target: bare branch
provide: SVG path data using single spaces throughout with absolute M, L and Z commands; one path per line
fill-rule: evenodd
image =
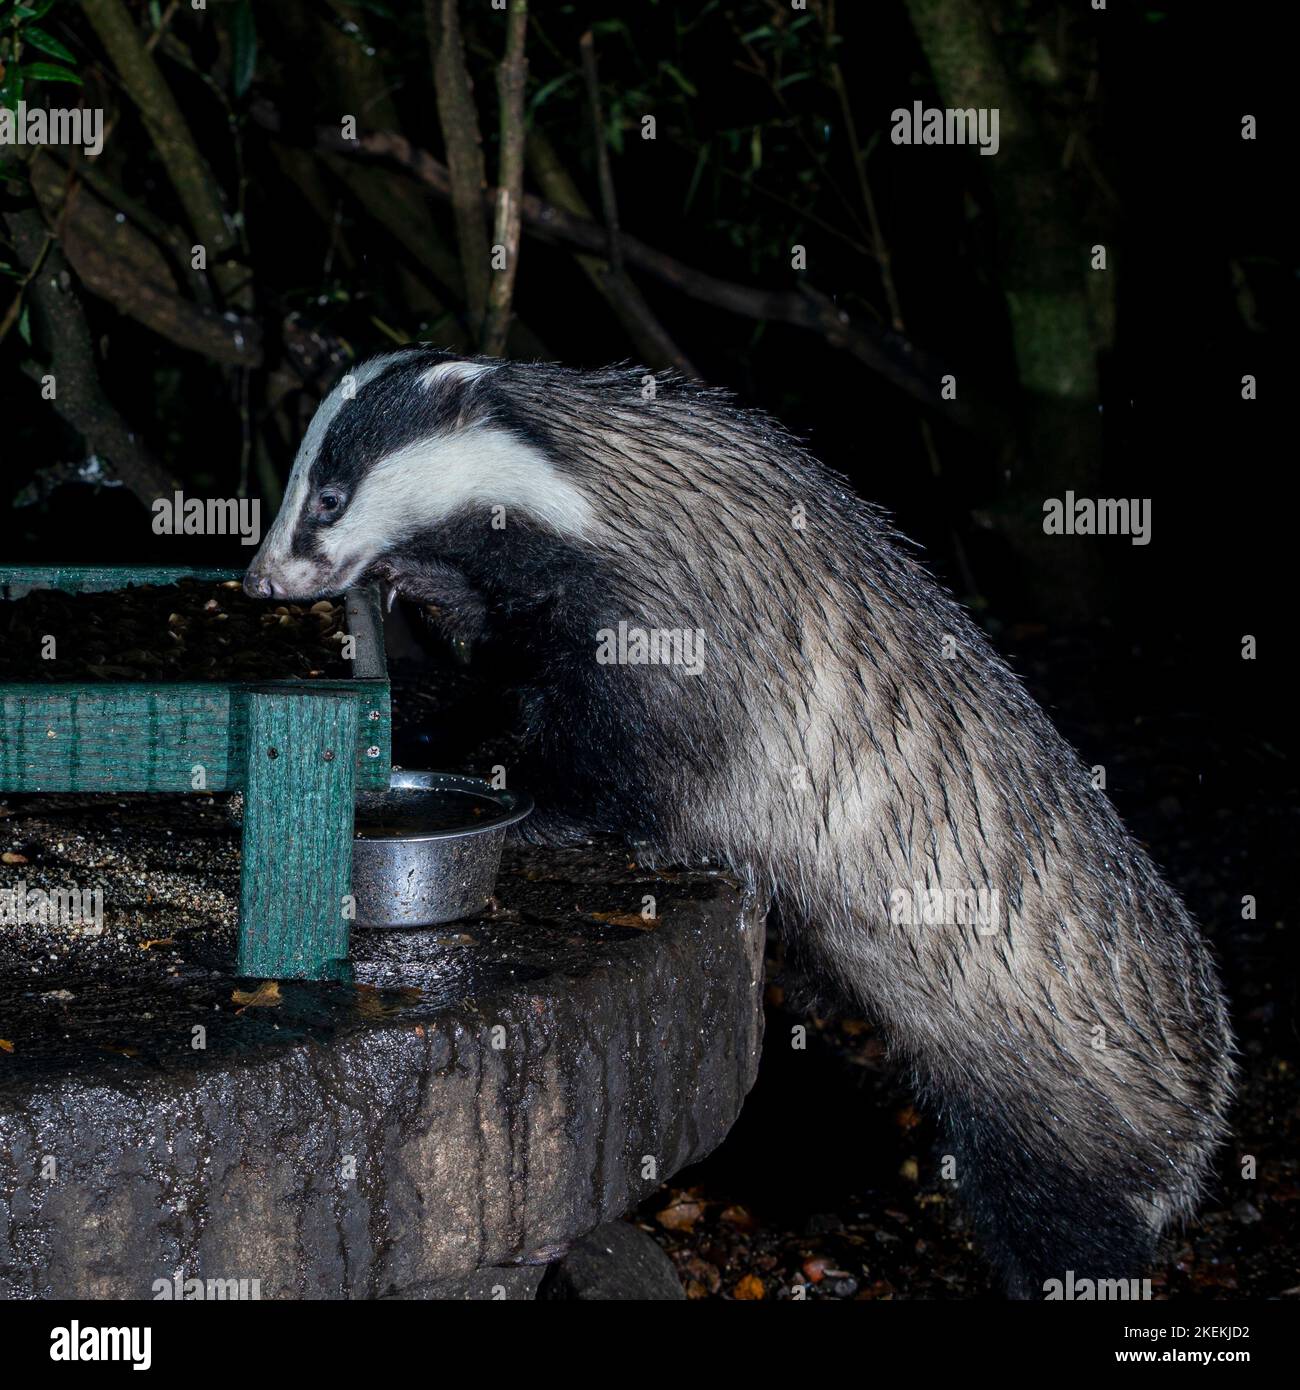
M 600 294 L 605 298 L 645 364 L 655 369 L 672 368 L 690 376 L 698 375 L 692 363 L 674 341 L 626 272 L 616 274 L 606 260 L 579 252 L 576 257 L 579 265 Z M 529 132 L 527 149 L 529 169 L 550 203 L 580 218 L 591 220 L 590 209 L 549 141 L 541 131 L 535 128 Z
M 781 322 L 813 331 L 834 347 L 844 351 L 943 418 L 977 434 L 997 440 L 1005 439 L 1010 428 L 1004 407 L 967 382 L 957 401 L 944 401 L 940 394 L 940 379 L 952 369 L 894 331 L 870 323 L 857 324 L 825 295 L 805 285 L 800 291 L 768 290 L 737 284 L 692 268 L 621 230 L 620 243 L 625 261 L 689 296 L 735 314 L 760 321 Z M 333 127 L 318 127 L 314 135 L 319 148 L 398 163 L 439 196 L 451 199 L 451 180 L 447 167 L 400 135 L 380 131 L 345 141 Z M 520 205 L 525 226 L 537 236 L 602 257 L 608 252 L 606 229 L 526 193 Z M 280 115 L 264 104 L 254 103 L 253 116 L 267 129 L 280 130 Z
M 224 364 L 248 367 L 261 363 L 261 329 L 257 320 L 192 302 L 178 292 L 177 280 L 162 250 L 127 218 L 120 217 L 72 172 L 65 172 L 43 151 L 30 162 L 31 185 L 40 206 L 81 283 L 91 292 L 177 346 Z
M 623 270 L 623 259 L 620 241 L 620 230 L 614 186 L 599 94 L 599 85 L 593 35 L 589 29 L 581 36 L 580 43 L 583 72 L 587 90 L 603 215 L 608 237 L 608 260 L 613 271 L 619 275 Z
M 504 352 L 508 333 L 521 238 L 521 209 L 525 155 L 525 124 L 524 105 L 527 71 L 526 51 L 527 0 L 510 0 L 504 58 L 498 68 L 500 150 L 493 241 L 504 249 L 504 266 L 495 270 L 490 284 L 481 351 L 497 357 Z
M 243 269 L 225 259 L 238 244 L 233 228 L 225 217 L 218 189 L 167 83 L 142 40 L 122 0 L 83 0 L 82 6 L 128 92 L 136 104 L 193 229 L 208 253 L 214 280 L 228 300 L 240 303 L 249 278 Z
M 466 63 L 457 0 L 424 0 L 439 118 L 444 140 L 450 177 L 448 189 L 454 213 L 469 319 L 477 334 L 483 319 L 489 288 L 488 246 L 483 201 L 486 190 L 486 177 L 477 112 Z
M 54 377 L 56 394 L 53 403 L 60 416 L 83 437 L 88 450 L 105 456 L 127 487 L 148 506 L 175 486 L 166 469 L 131 431 L 104 394 L 99 383 L 91 335 L 65 259 L 57 244 L 50 244 L 47 230 L 38 212 L 30 209 L 5 215 L 5 223 L 20 259 L 32 274 L 28 288 L 37 340 L 47 347 L 52 357 L 48 373 Z M 23 363 L 27 376 L 39 381 L 45 373 L 35 362 Z

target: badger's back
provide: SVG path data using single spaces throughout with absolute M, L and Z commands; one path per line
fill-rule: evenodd
M 958 1157 L 957 1179 L 1020 1290 L 1034 1292 L 1050 1277 L 1129 1274 L 1166 1218 L 1191 1211 L 1223 1128 L 1232 1079 L 1231 1040 L 1216 972 L 1194 924 L 1073 753 L 982 635 L 875 512 L 772 422 L 698 386 L 621 370 L 589 375 L 505 366 L 498 387 L 595 503 L 593 607 L 574 625 L 585 720 L 570 730 L 560 708 L 538 707 L 536 723 L 552 737 L 551 761 L 565 761 L 555 728 L 585 744 L 595 732 L 611 757 L 622 740 L 649 834 L 665 854 L 708 854 L 756 869 L 843 984 L 886 1026 L 949 1123 Z M 624 622 L 644 628 L 703 630 L 703 673 L 671 667 L 593 670 L 593 632 Z M 934 888 L 997 907 L 980 922 L 926 924 L 904 910 Z M 576 706 L 560 677 L 547 683 L 558 706 Z

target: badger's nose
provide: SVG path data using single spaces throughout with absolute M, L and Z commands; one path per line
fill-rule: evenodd
M 268 599 L 276 596 L 277 592 L 276 587 L 268 577 L 250 571 L 246 574 L 243 585 L 246 593 L 250 596 L 255 598 Z

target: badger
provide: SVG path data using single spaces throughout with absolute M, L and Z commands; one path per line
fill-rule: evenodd
M 529 838 L 555 844 L 613 831 L 666 860 L 721 862 L 770 895 L 784 928 L 880 1028 L 944 1129 L 946 1156 L 982 1247 L 1015 1297 L 1042 1297 L 1050 1280 L 1133 1277 L 1153 1259 L 1158 1235 L 1195 1209 L 1223 1136 L 1234 1082 L 1233 1040 L 1215 964 L 1188 912 L 1019 680 L 886 520 L 772 420 L 697 382 L 623 366 L 597 371 L 479 358 L 414 346 L 358 367 L 321 403 L 302 440 L 278 515 L 246 574 L 249 594 L 284 600 L 318 599 L 366 582 L 439 611 L 450 636 L 505 640 L 520 674 L 525 765 L 516 773 L 538 802 Z

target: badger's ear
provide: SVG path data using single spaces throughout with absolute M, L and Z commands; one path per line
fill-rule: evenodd
M 490 360 L 457 358 L 450 356 L 437 362 L 422 372 L 418 378 L 419 383 L 426 388 L 431 388 L 437 385 L 468 382 L 476 379 L 495 368 L 497 364 Z

